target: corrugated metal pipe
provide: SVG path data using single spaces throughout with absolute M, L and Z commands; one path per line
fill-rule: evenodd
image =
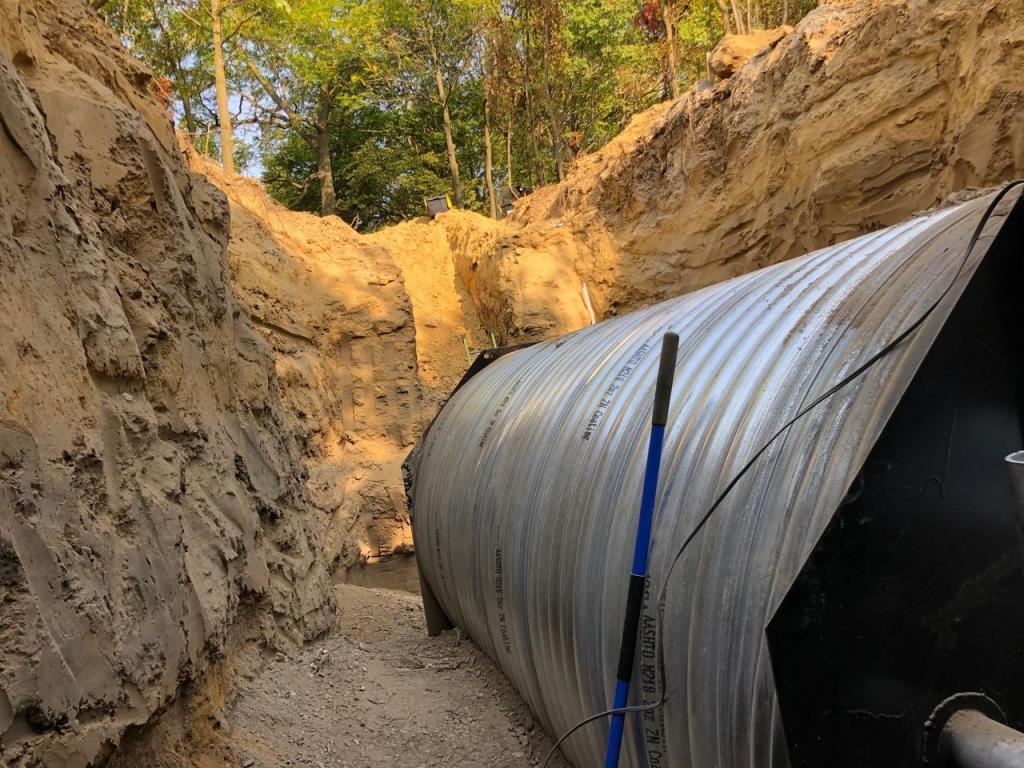
M 557 735 L 612 704 L 661 338 L 671 330 L 679 340 L 631 693 L 622 764 L 680 768 L 909 766 L 942 760 L 927 724 L 938 703 L 967 690 L 992 703 L 985 715 L 1016 729 L 1024 725 L 1024 574 L 1017 532 L 1017 505 L 1003 458 L 1023 447 L 1022 214 L 1018 188 L 988 195 L 508 354 L 489 350 L 445 405 L 410 458 L 414 530 L 430 630 L 457 625 L 497 662 L 550 732 Z M 601 717 L 568 737 L 561 748 L 576 767 L 601 765 L 609 721 Z

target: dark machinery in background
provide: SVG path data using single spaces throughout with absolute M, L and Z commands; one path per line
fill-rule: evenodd
M 659 338 L 668 329 L 680 335 L 648 584 L 640 626 L 634 703 L 649 706 L 631 719 L 623 756 L 626 765 L 683 768 L 889 768 L 921 766 L 992 768 L 1024 764 L 1024 452 L 1024 207 L 1015 189 L 991 207 L 991 195 L 511 354 L 490 349 L 441 412 L 410 459 L 414 524 L 429 628 L 462 627 L 501 667 L 554 735 L 610 705 L 619 637 Z M 608 725 L 600 721 L 578 731 L 563 747 L 576 766 L 599 765 Z M 893 348 L 815 406 L 816 399 L 890 343 Z M 966 255 L 977 227 L 982 236 Z

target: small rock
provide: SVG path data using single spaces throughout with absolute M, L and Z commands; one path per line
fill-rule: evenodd
M 750 34 L 725 35 L 708 56 L 708 65 L 711 72 L 721 79 L 726 79 L 732 76 L 746 61 L 762 51 L 772 48 L 794 30 L 792 26 L 781 26 L 773 29 L 758 30 Z

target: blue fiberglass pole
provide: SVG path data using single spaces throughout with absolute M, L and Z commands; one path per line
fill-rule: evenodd
M 647 460 L 625 612 L 613 704 L 613 709 L 621 709 L 627 706 L 634 661 L 639 622 L 647 573 L 653 515 L 658 486 L 665 428 L 675 369 L 679 337 L 670 331 L 663 338 L 656 385 Z M 626 714 L 622 712 L 612 716 L 607 745 L 605 768 L 618 768 Z

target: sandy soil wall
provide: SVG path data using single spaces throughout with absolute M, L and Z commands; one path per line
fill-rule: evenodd
M 302 439 L 287 415 L 271 351 L 234 295 L 227 262 L 228 210 L 223 195 L 183 167 L 169 118 L 149 95 L 150 75 L 122 51 L 111 32 L 81 3 L 0 1 L 0 398 L 0 749 L 5 764 L 85 765 L 107 754 L 126 729 L 145 722 L 222 652 L 236 626 L 272 644 L 296 643 L 319 634 L 334 621 L 333 596 L 321 557 L 321 536 L 303 482 Z
M 340 219 L 289 211 L 270 199 L 257 181 L 224 173 L 215 162 L 186 148 L 192 169 L 203 174 L 226 194 L 230 207 L 230 234 L 228 250 L 232 284 L 240 302 L 274 352 L 273 365 L 283 389 L 284 401 L 299 436 L 308 495 L 318 516 L 325 521 L 324 560 L 332 571 L 412 548 L 411 530 L 401 477 L 401 464 L 434 408 L 429 388 L 422 387 L 417 357 L 418 330 L 404 276 L 390 250 L 356 233 Z M 462 347 L 456 337 L 447 352 L 457 362 Z M 448 322 L 436 308 L 430 315 L 437 322 Z

